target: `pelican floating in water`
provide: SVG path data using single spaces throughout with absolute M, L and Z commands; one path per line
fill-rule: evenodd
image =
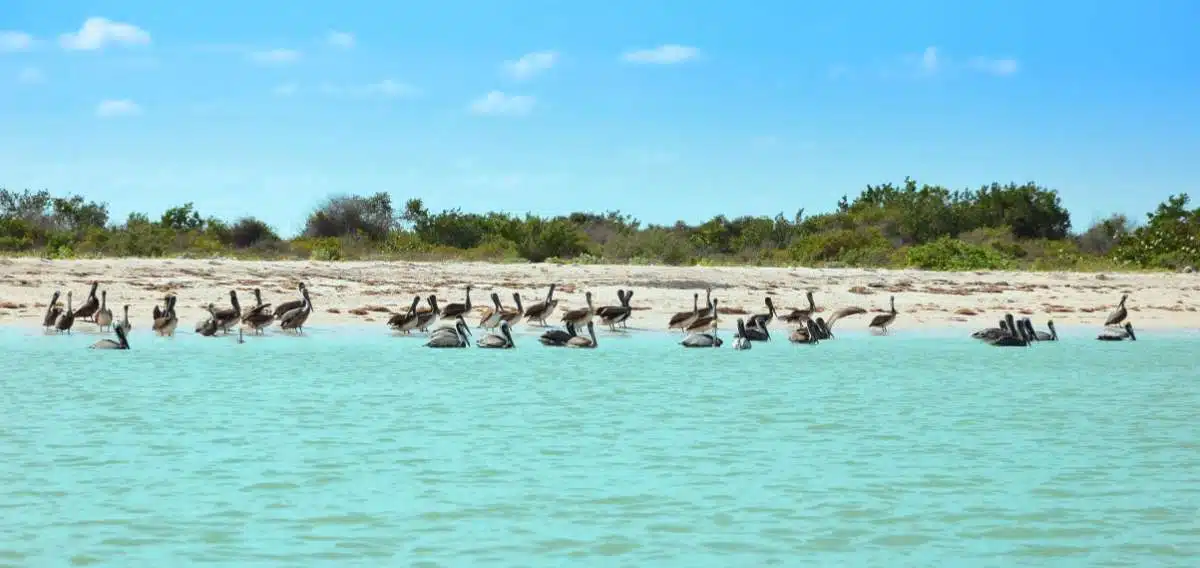
M 736 322 L 738 332 L 735 337 L 734 348 L 736 350 L 746 350 L 751 349 L 752 345 L 751 341 L 747 336 L 747 328 L 745 322 L 742 318 L 738 318 Z
M 986 341 L 990 341 L 1009 334 L 1008 324 L 1003 318 L 999 322 L 999 327 L 986 328 L 972 333 L 971 336 L 972 338 Z
M 564 347 L 571 338 L 576 336 L 576 332 L 572 323 L 566 323 L 566 329 L 554 329 L 548 330 L 539 337 L 539 342 L 546 346 L 557 347 Z
M 595 348 L 599 345 L 594 330 L 594 323 L 590 319 L 587 323 L 588 336 L 577 335 L 571 338 L 567 341 L 566 346 L 570 348 Z
M 1117 308 L 1108 316 L 1105 322 L 1104 326 L 1112 326 L 1120 324 L 1125 320 L 1127 316 L 1126 301 L 1128 296 L 1123 294 Z
M 470 334 L 468 326 L 463 319 L 459 316 L 456 321 L 455 326 L 452 332 L 438 332 L 431 335 L 429 340 L 424 346 L 434 348 L 464 348 L 469 346 L 469 338 Z
M 1049 333 L 1035 330 L 1032 325 L 1032 322 L 1026 318 L 1026 320 L 1028 327 L 1028 331 L 1036 341 L 1058 341 L 1058 335 L 1053 320 L 1047 320 L 1046 324 L 1048 329 L 1050 330 Z
M 820 342 L 821 332 L 816 323 L 812 319 L 808 319 L 800 326 L 792 331 L 789 335 L 789 342 L 797 344 L 802 344 L 815 345 Z
M 723 346 L 723 341 L 718 335 L 717 321 L 711 321 L 709 324 L 709 331 L 702 333 L 693 333 L 688 336 L 679 344 L 686 348 L 717 348 Z
M 220 328 L 218 317 L 218 312 L 213 304 L 209 303 L 206 309 L 209 313 L 209 317 L 197 323 L 194 329 L 195 333 L 205 337 L 211 337 L 215 335 Z
M 992 346 L 1005 347 L 1024 347 L 1029 345 L 1029 339 L 1022 326 L 1018 325 L 1011 314 L 1005 314 L 1006 327 L 1009 332 L 992 339 L 988 340 L 987 343 Z
M 499 334 L 492 333 L 480 338 L 477 342 L 477 346 L 481 348 L 499 348 L 506 349 L 515 347 L 511 334 L 510 325 L 506 322 L 502 321 L 499 326 Z
M 543 327 L 546 326 L 546 321 L 553 312 L 557 306 L 558 301 L 552 297 L 556 288 L 556 284 L 552 283 L 544 300 L 533 304 L 526 308 L 524 315 L 526 320 L 539 322 Z
M 114 327 L 114 331 L 117 337 L 116 341 L 109 339 L 103 339 L 90 346 L 91 349 L 99 349 L 126 350 L 130 349 L 125 332 L 120 325 Z
M 898 313 L 895 309 L 894 295 L 890 297 L 890 311 L 886 313 L 875 316 L 869 324 L 869 328 L 877 330 L 884 334 L 888 333 L 890 327 L 896 319 Z
M 1097 340 L 1106 341 L 1121 341 L 1125 340 L 1136 341 L 1137 338 L 1132 325 L 1130 322 L 1125 322 L 1123 326 L 1119 326 L 1107 327 L 1097 336 Z

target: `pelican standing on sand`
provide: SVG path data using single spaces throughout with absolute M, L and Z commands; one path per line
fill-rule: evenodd
M 395 330 L 406 334 L 416 327 L 418 320 L 418 314 L 417 310 L 421 297 L 415 295 L 407 312 L 395 314 L 388 320 L 387 325 Z
M 49 329 L 54 327 L 64 308 L 57 304 L 60 296 L 60 291 L 55 291 L 52 296 L 52 298 L 48 305 L 43 318 L 43 327 Z
M 436 296 L 432 294 L 426 298 L 430 309 L 417 311 L 417 321 L 414 328 L 420 331 L 428 331 L 428 327 L 440 316 L 441 312 L 436 300 Z
M 554 299 L 553 295 L 556 288 L 556 284 L 552 283 L 544 300 L 533 304 L 526 308 L 524 315 L 526 319 L 532 322 L 537 321 L 541 326 L 546 327 L 546 321 L 556 308 L 559 300 Z
M 501 323 L 504 309 L 497 293 L 493 292 L 489 295 L 493 302 L 493 307 L 487 308 L 481 316 L 478 327 L 487 330 L 493 330 Z
M 73 314 L 75 318 L 89 319 L 90 317 L 94 322 L 94 316 L 100 305 L 96 294 L 98 287 L 98 282 L 93 280 L 88 296 L 84 302 Z
M 69 335 L 75 320 L 75 313 L 72 309 L 72 291 L 67 291 L 67 303 L 66 308 L 59 316 L 55 324 L 55 329 L 60 333 L 65 331 Z
M 501 317 L 502 321 L 509 324 L 511 326 L 513 326 L 520 322 L 524 315 L 524 310 L 519 292 L 513 292 L 513 298 L 516 308 L 511 310 L 505 310 Z
M 596 315 L 600 317 L 602 324 L 609 326 L 611 331 L 615 331 L 616 325 L 625 323 L 632 311 L 629 305 L 629 297 L 632 296 L 632 290 L 628 291 L 618 289 L 617 294 L 620 305 L 616 306 L 605 306 L 600 308 L 596 311 Z
M 502 321 L 499 325 L 499 334 L 493 333 L 480 338 L 477 342 L 477 346 L 481 348 L 500 348 L 505 349 L 515 347 L 511 334 L 510 325 L 506 322 Z
M 1125 320 L 1127 316 L 1126 301 L 1128 296 L 1123 294 L 1117 308 L 1108 316 L 1105 322 L 1104 326 L 1112 326 L 1120 324 Z
M 95 323 L 97 324 L 101 331 L 106 331 L 106 328 L 111 328 L 113 320 L 113 315 L 111 310 L 107 308 L 106 301 L 107 291 L 105 290 L 100 292 L 100 306 L 94 316 Z
M 301 299 L 284 302 L 275 307 L 274 315 L 277 320 L 282 319 L 283 315 L 292 310 L 303 307 L 304 303 L 304 294 L 307 288 L 305 282 L 298 282 L 298 290 L 301 295 Z
M 808 304 L 807 309 L 794 309 L 788 314 L 779 318 L 783 321 L 790 324 L 797 324 L 802 323 L 811 318 L 816 311 L 816 307 L 814 298 L 814 294 L 811 290 L 806 292 L 806 297 Z
M 562 315 L 562 321 L 566 323 L 573 323 L 577 328 L 586 324 L 590 324 L 594 316 L 595 312 L 593 305 L 592 294 L 590 290 L 585 293 L 586 307 L 570 310 Z
M 129 310 L 130 306 L 127 304 L 123 306 L 123 319 L 115 325 L 121 328 L 127 336 L 132 328 L 129 316 Z
M 765 304 L 767 307 L 767 312 L 753 315 L 749 318 L 748 325 L 751 327 L 759 327 L 765 330 L 777 315 L 776 310 L 771 297 L 767 296 L 765 299 Z
M 718 322 L 718 299 L 711 299 L 709 305 L 707 314 L 697 318 L 689 325 L 685 328 L 687 332 L 700 332 L 715 326 Z
M 242 316 L 242 312 L 238 298 L 235 290 L 230 290 L 230 308 L 223 309 L 212 312 L 212 318 L 221 331 L 228 333 L 229 329 L 240 321 Z
M 461 303 L 451 303 L 442 308 L 441 319 L 454 319 L 459 316 L 463 316 L 471 311 L 472 307 L 471 297 L 472 285 L 466 285 L 465 302 Z
M 271 304 L 263 302 L 260 289 L 256 288 L 253 291 L 256 301 L 256 305 L 245 313 L 241 319 L 243 327 L 248 327 L 257 333 L 261 334 L 265 328 L 269 326 L 274 319 L 274 314 L 269 308 Z
M 670 318 L 668 325 L 668 330 L 673 329 L 678 329 L 682 332 L 686 333 L 687 329 L 696 319 L 700 317 L 700 312 L 698 304 L 698 293 L 694 293 L 693 311 L 687 312 L 679 312 Z
M 898 313 L 895 307 L 894 295 L 890 297 L 890 311 L 883 314 L 880 314 L 874 317 L 869 324 L 869 328 L 884 334 L 888 333 L 888 329 L 894 322 Z
M 158 314 L 155 318 L 152 327 L 153 331 L 160 336 L 173 336 L 178 323 L 178 318 L 175 310 L 177 299 L 176 295 L 171 295 L 166 298 L 166 307 L 164 311 L 159 312 L 156 305 L 155 309 Z
M 109 339 L 103 339 L 90 346 L 91 349 L 122 350 L 126 350 L 130 349 L 126 334 L 122 327 L 118 325 L 113 328 L 117 337 L 116 341 Z
M 311 313 L 313 308 L 307 287 L 301 290 L 303 298 L 303 306 L 292 309 L 285 313 L 280 318 L 280 328 L 284 330 L 294 330 L 299 334 L 303 334 L 303 326 Z

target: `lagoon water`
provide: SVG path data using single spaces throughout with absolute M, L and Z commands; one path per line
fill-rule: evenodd
M 750 352 L 680 349 L 666 333 L 601 334 L 600 350 L 545 349 L 523 332 L 514 351 L 421 349 L 422 339 L 391 336 L 377 329 L 313 328 L 306 337 L 202 338 L 185 333 L 169 341 L 135 329 L 132 352 L 94 352 L 83 349 L 99 336 L 48 337 L 33 329 L 0 329 L 0 565 L 219 566 L 899 566 L 1196 566 L 1200 559 L 1200 363 L 1195 335 L 1143 333 L 1137 343 L 1100 343 L 1089 330 L 1067 331 L 1066 341 L 1023 349 L 992 349 L 962 337 L 898 332 L 890 338 L 849 333 L 816 347 L 757 343 Z

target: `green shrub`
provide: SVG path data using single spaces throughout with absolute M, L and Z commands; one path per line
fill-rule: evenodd
M 944 237 L 933 242 L 912 247 L 907 252 L 907 266 L 930 270 L 953 271 L 988 270 L 1008 268 L 1012 266 L 1011 260 L 994 249 L 973 245 L 947 237 Z

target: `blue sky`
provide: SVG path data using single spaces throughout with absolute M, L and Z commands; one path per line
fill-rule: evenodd
M 546 214 L 621 208 L 648 222 L 697 221 L 711 216 L 829 211 L 841 194 L 855 195 L 865 184 L 914 178 L 955 188 L 1029 179 L 1059 189 L 1077 227 L 1115 211 L 1139 217 L 1171 193 L 1196 190 L 1196 156 L 1200 156 L 1200 3 L 1185 1 L 792 2 L 775 0 L 743 3 L 692 0 L 359 2 L 6 0 L 0 14 L 0 186 L 80 193 L 109 203 L 115 217 L 195 201 L 202 213 L 228 217 L 256 214 L 287 234 L 300 228 L 305 213 L 329 194 L 391 192 L 397 203 L 420 196 L 431 209 L 500 210 Z

